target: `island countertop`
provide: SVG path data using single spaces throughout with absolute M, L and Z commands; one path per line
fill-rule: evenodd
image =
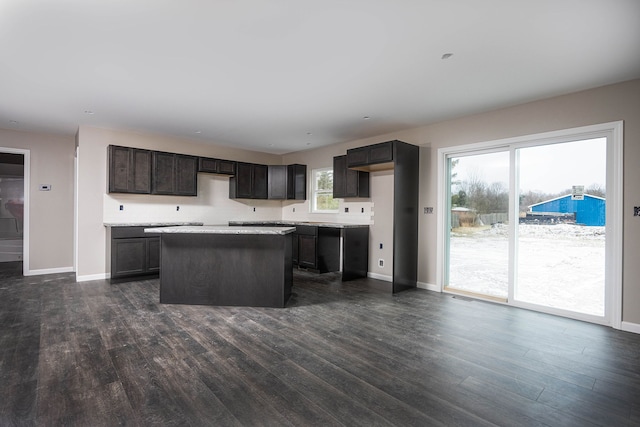
M 177 226 L 201 226 L 204 224 L 201 222 L 196 222 L 192 221 L 188 222 L 179 222 L 173 221 L 171 222 L 105 222 L 102 224 L 106 227 L 154 227 Z
M 174 234 L 211 234 L 234 235 L 242 234 L 243 235 L 285 235 L 296 231 L 296 227 L 270 227 L 248 226 L 205 225 L 207 226 L 181 226 L 150 228 L 146 228 L 144 233 L 154 233 L 163 234 L 167 233 Z
M 253 225 L 258 226 L 291 226 L 293 227 L 299 225 L 310 226 L 314 226 L 326 228 L 337 228 L 341 229 L 348 228 L 359 228 L 370 227 L 366 224 L 339 223 L 327 222 L 300 221 L 278 220 L 258 220 L 246 221 L 229 221 L 229 226 L 249 226 Z

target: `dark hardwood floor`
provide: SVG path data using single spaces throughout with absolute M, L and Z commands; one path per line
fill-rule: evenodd
M 413 290 L 394 295 L 375 289 L 386 284 L 368 278 L 340 284 L 339 275 L 295 272 L 294 295 L 285 309 L 167 305 L 158 304 L 159 280 L 155 279 L 112 284 L 107 281 L 75 283 L 72 273 L 22 278 L 12 271 L 0 271 L 0 425 L 132 425 L 357 426 L 391 425 L 610 426 L 640 425 L 640 336 L 582 322 L 421 290 Z

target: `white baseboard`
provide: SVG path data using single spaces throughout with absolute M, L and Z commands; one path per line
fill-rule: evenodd
M 100 274 L 86 275 L 80 276 L 76 276 L 76 282 L 81 282 L 97 280 L 103 280 L 111 278 L 109 273 L 102 273 Z
M 73 267 L 57 267 L 59 268 L 40 269 L 34 270 L 30 270 L 24 273 L 25 276 L 31 276 L 51 274 L 64 273 L 74 272 L 74 271 Z
M 369 272 L 368 272 L 367 276 L 370 278 L 376 279 L 389 282 L 392 282 L 393 280 L 392 276 L 389 276 L 375 273 Z
M 628 322 L 623 321 L 621 324 L 621 330 L 638 334 L 640 334 L 640 324 Z
M 421 282 L 417 282 L 417 288 L 424 289 L 436 292 L 441 292 L 441 290 L 437 285 L 428 283 Z

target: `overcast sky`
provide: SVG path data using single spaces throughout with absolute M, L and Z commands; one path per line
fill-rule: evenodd
M 586 188 L 596 183 L 605 189 L 606 177 L 606 138 L 599 138 L 590 140 L 526 148 L 520 149 L 520 188 L 522 192 L 533 191 L 540 191 L 546 193 L 556 193 L 570 188 L 575 185 L 582 185 Z M 457 175 L 456 180 L 463 181 L 474 175 L 481 177 L 489 184 L 500 181 L 508 189 L 509 173 L 509 151 L 472 156 L 459 157 L 460 161 L 453 170 Z

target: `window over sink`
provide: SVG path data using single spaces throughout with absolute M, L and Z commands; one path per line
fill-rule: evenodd
M 333 168 L 322 168 L 320 169 L 314 169 L 311 174 L 312 178 L 312 196 L 311 211 L 314 213 L 338 213 L 339 204 L 338 200 L 333 198 Z

